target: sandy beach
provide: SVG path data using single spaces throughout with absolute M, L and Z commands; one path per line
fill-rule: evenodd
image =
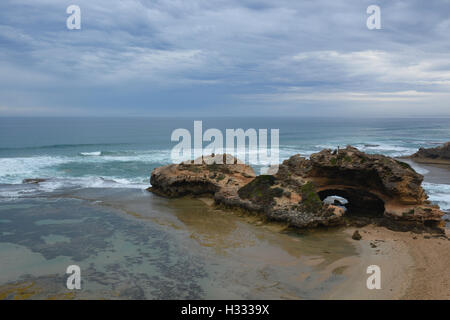
M 348 265 L 343 274 L 347 276 L 347 280 L 330 293 L 323 297 L 329 299 L 450 299 L 450 271 L 448 267 L 450 263 L 450 241 L 443 237 L 435 237 L 425 234 L 415 234 L 408 232 L 395 232 L 382 227 L 371 225 L 358 229 L 363 238 L 358 241 L 352 240 L 351 235 L 357 228 L 349 228 L 344 231 L 348 234 L 348 238 L 357 248 L 358 256 L 344 259 L 335 263 L 331 268 L 335 268 L 340 265 Z M 366 286 L 366 280 L 371 275 L 366 273 L 367 267 L 371 265 L 378 265 L 381 270 L 381 289 L 369 290 Z
M 345 228 L 341 231 L 345 236 L 346 240 L 356 248 L 356 255 L 352 255 L 333 261 L 320 271 L 320 276 L 316 283 L 322 283 L 335 274 L 343 275 L 346 279 L 321 297 L 323 299 L 361 300 L 366 299 L 372 300 L 429 299 L 450 299 L 450 267 L 450 238 L 450 233 L 447 228 L 445 236 L 392 231 L 384 227 L 369 225 L 359 228 L 351 227 Z M 369 290 L 366 285 L 367 278 L 371 275 L 367 273 L 367 266 L 376 265 L 381 268 L 381 290 Z M 312 265 L 316 265 L 324 262 L 321 258 L 309 257 L 305 263 Z M 352 239 L 352 235 L 357 229 L 363 238 L 357 241 Z M 266 226 L 276 233 L 281 231 L 269 222 Z M 207 205 L 212 206 L 212 202 L 202 199 Z M 251 219 L 247 221 L 252 223 Z
M 353 242 L 357 249 L 358 256 L 344 259 L 335 263 L 335 267 L 339 265 L 349 266 L 343 273 L 349 279 L 324 298 L 333 299 L 450 299 L 450 238 L 450 231 L 447 223 L 446 235 L 442 236 L 426 234 L 417 234 L 410 232 L 395 232 L 383 227 L 371 225 L 360 228 L 349 228 L 344 231 L 348 236 L 348 241 Z M 424 181 L 432 183 L 450 183 L 450 166 L 437 164 L 419 164 L 408 159 L 401 159 L 417 169 L 425 170 Z M 381 290 L 369 290 L 366 286 L 366 280 L 370 275 L 366 273 L 366 267 L 373 264 L 379 266 L 381 270 Z M 352 240 L 351 235 L 357 229 L 363 238 L 358 241 Z

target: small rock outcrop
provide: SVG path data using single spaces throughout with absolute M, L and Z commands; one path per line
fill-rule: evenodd
M 379 219 L 387 222 L 387 226 L 407 230 L 425 228 L 439 229 L 442 224 L 442 213 L 438 206 L 431 204 L 421 186 L 424 177 L 417 173 L 407 164 L 383 155 L 369 155 L 349 146 L 345 149 L 335 150 L 327 149 L 312 155 L 309 160 L 297 154 L 279 164 L 276 174 L 256 176 L 251 167 L 231 158 L 235 164 L 209 164 L 212 157 L 204 157 L 197 165 L 191 161 L 175 165 L 171 165 L 155 169 L 151 177 L 151 191 L 164 196 L 173 197 L 188 195 L 211 194 L 216 203 L 233 208 L 241 208 L 251 212 L 261 212 L 269 219 L 287 223 L 291 226 L 302 228 L 340 225 L 346 223 L 347 218 L 360 216 L 366 219 Z M 348 202 L 344 206 L 335 202 L 323 201 L 330 196 L 344 197 Z
M 419 163 L 425 163 L 446 164 L 450 164 L 450 142 L 448 142 L 443 145 L 433 148 L 421 148 L 414 154 L 410 156 L 411 159 Z
M 237 195 L 237 190 L 250 182 L 256 177 L 254 170 L 249 166 L 244 164 L 230 155 L 221 155 L 223 158 L 222 164 L 217 164 L 213 162 L 214 156 L 202 157 L 201 162 L 187 161 L 177 165 L 174 164 L 154 169 L 152 173 L 150 182 L 152 186 L 148 190 L 158 194 L 170 197 L 180 197 L 186 195 L 201 195 L 208 194 L 213 195 L 220 194 L 224 197 L 229 197 Z
M 352 237 L 353 240 L 357 240 L 358 241 L 362 239 L 362 237 L 359 232 L 358 230 L 355 230 L 352 236 Z
M 27 178 L 29 179 L 25 179 L 21 182 L 24 184 L 38 184 L 42 182 L 46 182 L 47 180 L 48 179 L 36 178 Z

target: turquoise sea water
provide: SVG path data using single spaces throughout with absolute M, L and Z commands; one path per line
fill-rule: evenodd
M 345 278 L 340 273 L 346 266 L 340 266 L 330 272 L 324 272 L 333 263 L 356 252 L 338 230 L 297 235 L 279 231 L 207 206 L 198 200 L 170 200 L 158 197 L 146 191 L 152 169 L 170 163 L 170 151 L 176 143 L 170 141 L 172 130 L 184 127 L 193 133 L 193 120 L 203 120 L 203 128 L 234 129 L 280 129 L 280 161 L 296 153 L 306 156 L 323 149 L 351 144 L 367 152 L 398 156 L 411 154 L 421 147 L 431 147 L 450 140 L 450 119 L 351 119 L 223 118 L 219 119 L 81 118 L 0 118 L 0 298 L 35 298 L 186 299 L 259 299 L 320 298 Z M 431 198 L 444 209 L 450 210 L 450 182 L 443 179 L 437 183 L 425 182 L 424 186 Z M 65 288 L 66 268 L 72 264 L 80 265 L 82 272 L 82 290 L 74 293 Z M 23 184 L 22 179 L 45 178 L 45 182 L 37 184 Z M 426 174 L 426 169 L 418 166 L 417 171 Z
M 0 198 L 4 199 L 32 194 L 37 190 L 29 186 L 20 185 L 24 178 L 46 178 L 50 180 L 40 186 L 41 191 L 50 191 L 67 188 L 96 187 L 130 187 L 143 188 L 149 186 L 149 177 L 153 168 L 171 163 L 170 156 L 171 149 L 177 144 L 170 140 L 172 130 L 183 127 L 193 133 L 193 120 L 203 120 L 203 131 L 209 128 L 217 128 L 225 132 L 225 128 L 236 129 L 280 129 L 280 161 L 298 153 L 306 156 L 326 148 L 334 148 L 351 144 L 366 152 L 397 156 L 412 154 L 420 147 L 433 147 L 450 140 L 450 119 L 399 119 L 275 118 L 208 118 L 204 119 L 170 118 L 0 118 Z M 430 196 L 445 209 L 450 209 L 450 180 L 446 185 L 424 184 Z

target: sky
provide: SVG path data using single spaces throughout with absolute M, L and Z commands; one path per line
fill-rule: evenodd
M 348 0 L 45 0 L 0 0 L 0 116 L 273 116 L 450 116 L 450 0 Z M 77 4 L 81 10 L 81 30 L 68 30 L 66 8 Z M 368 30 L 366 21 L 369 16 L 366 11 L 369 5 L 378 5 L 381 10 L 381 29 Z

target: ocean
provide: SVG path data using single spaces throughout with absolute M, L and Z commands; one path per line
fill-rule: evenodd
M 193 131 L 194 120 L 203 120 L 203 129 L 280 129 L 280 162 L 297 153 L 306 156 L 323 149 L 351 145 L 369 153 L 379 153 L 394 157 L 412 154 L 420 147 L 434 147 L 450 140 L 450 118 L 408 119 L 279 118 L 175 118 L 0 118 L 0 271 L 0 298 L 75 298 L 162 299 L 203 298 L 252 299 L 319 298 L 343 279 L 338 270 L 325 278 L 322 271 L 333 262 L 356 252 L 338 231 L 288 234 L 275 226 L 260 227 L 258 222 L 206 206 L 202 201 L 193 199 L 164 199 L 147 192 L 151 172 L 154 168 L 171 163 L 170 154 L 175 143 L 170 140 L 172 131 L 179 127 Z M 426 166 L 413 165 L 418 172 L 425 175 L 424 187 L 432 201 L 440 205 L 443 210 L 450 210 L 450 180 L 427 180 Z M 75 293 L 65 288 L 65 268 L 71 264 L 81 265 L 83 290 Z M 32 178 L 46 179 L 38 184 L 23 184 L 22 180 Z M 320 263 L 310 263 L 319 256 Z
M 307 156 L 322 149 L 350 145 L 369 153 L 379 153 L 394 157 L 412 154 L 420 147 L 434 147 L 450 140 L 450 119 L 386 119 L 296 118 L 259 118 L 208 118 L 204 119 L 170 118 L 0 118 L 0 199 L 5 200 L 42 191 L 49 192 L 66 188 L 101 187 L 112 188 L 116 187 L 145 188 L 149 186 L 150 173 L 156 167 L 171 163 L 170 152 L 177 143 L 170 140 L 172 131 L 178 128 L 184 128 L 193 133 L 193 120 L 203 120 L 203 131 L 209 128 L 226 129 L 280 129 L 280 162 L 297 153 Z M 446 184 L 438 185 L 425 183 L 425 187 L 431 197 L 446 210 L 450 210 L 450 181 Z M 22 181 L 28 178 L 44 178 L 49 180 L 36 188 L 21 185 Z M 418 173 L 426 173 L 421 168 L 417 166 Z

